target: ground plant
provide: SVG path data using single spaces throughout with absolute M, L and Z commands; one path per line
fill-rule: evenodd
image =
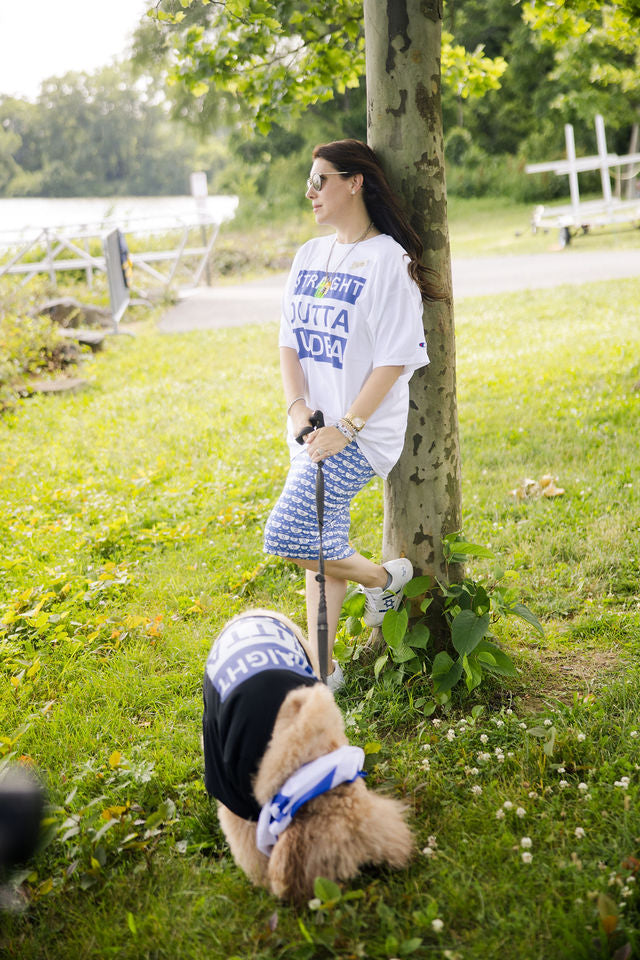
M 465 540 L 498 557 L 506 578 L 499 579 L 490 556 L 466 554 L 467 601 L 452 596 L 451 623 L 467 608 L 480 620 L 488 613 L 478 585 L 508 606 L 523 604 L 543 629 L 517 615 L 491 619 L 491 656 L 514 669 L 483 671 L 482 683 L 454 683 L 445 700 L 434 691 L 433 667 L 390 682 L 365 652 L 366 635 L 341 637 L 347 684 L 339 699 L 350 741 L 366 749 L 369 785 L 405 799 L 417 840 L 410 869 L 396 874 L 369 869 L 349 885 L 318 879 L 313 901 L 296 911 L 254 888 L 233 864 L 203 785 L 199 735 L 203 663 L 216 633 L 230 616 L 251 606 L 273 606 L 304 624 L 304 579 L 295 568 L 261 553 L 262 528 L 287 471 L 275 325 L 161 335 L 152 318 L 135 323 L 135 336 L 112 338 L 104 351 L 83 362 L 87 389 L 74 395 L 24 399 L 0 418 L 0 752 L 4 762 L 30 764 L 43 779 L 49 800 L 43 849 L 12 881 L 13 911 L 0 914 L 0 952 L 24 960 L 63 958 L 353 958 L 442 957 L 448 960 L 630 958 L 640 951 L 638 790 L 640 763 L 640 545 L 637 428 L 640 394 L 638 279 L 462 301 L 456 307 Z M 353 545 L 380 544 L 381 487 L 375 480 L 353 504 Z M 551 474 L 561 495 L 545 497 L 539 478 Z

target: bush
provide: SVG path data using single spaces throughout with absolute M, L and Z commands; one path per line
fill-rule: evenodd
M 35 373 L 58 369 L 68 361 L 68 345 L 58 334 L 54 323 L 48 318 L 3 313 L 0 326 L 0 410 L 8 406 L 29 377 Z

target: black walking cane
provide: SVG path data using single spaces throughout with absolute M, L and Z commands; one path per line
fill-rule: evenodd
M 327 680 L 329 655 L 328 646 L 328 627 L 322 537 L 324 517 L 324 479 L 322 462 L 318 460 L 316 479 L 316 504 L 318 520 L 319 538 L 318 571 L 315 578 L 319 585 L 319 595 L 317 623 L 318 656 L 321 679 L 324 684 Z M 314 430 L 324 426 L 324 417 L 322 411 L 316 410 L 310 418 L 310 426 L 304 428 L 296 438 L 297 442 L 302 444 L 306 435 Z

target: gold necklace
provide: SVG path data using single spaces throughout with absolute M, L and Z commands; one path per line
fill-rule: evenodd
M 333 280 L 342 264 L 349 255 L 353 253 L 358 244 L 363 241 L 373 226 L 373 222 L 371 220 L 363 234 L 351 245 L 339 262 L 331 274 L 329 274 L 329 266 L 335 245 L 337 241 L 337 235 L 332 244 L 327 261 L 324 277 L 320 282 L 314 293 L 314 298 L 321 298 L 325 296 L 331 288 Z

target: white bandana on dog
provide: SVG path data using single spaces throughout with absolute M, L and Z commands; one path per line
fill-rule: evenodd
M 353 782 L 357 777 L 366 775 L 363 771 L 365 751 L 358 747 L 346 745 L 299 768 L 284 784 L 271 800 L 263 806 L 257 824 L 256 841 L 258 849 L 269 857 L 279 836 L 287 827 L 300 807 L 312 799 L 343 783 Z

